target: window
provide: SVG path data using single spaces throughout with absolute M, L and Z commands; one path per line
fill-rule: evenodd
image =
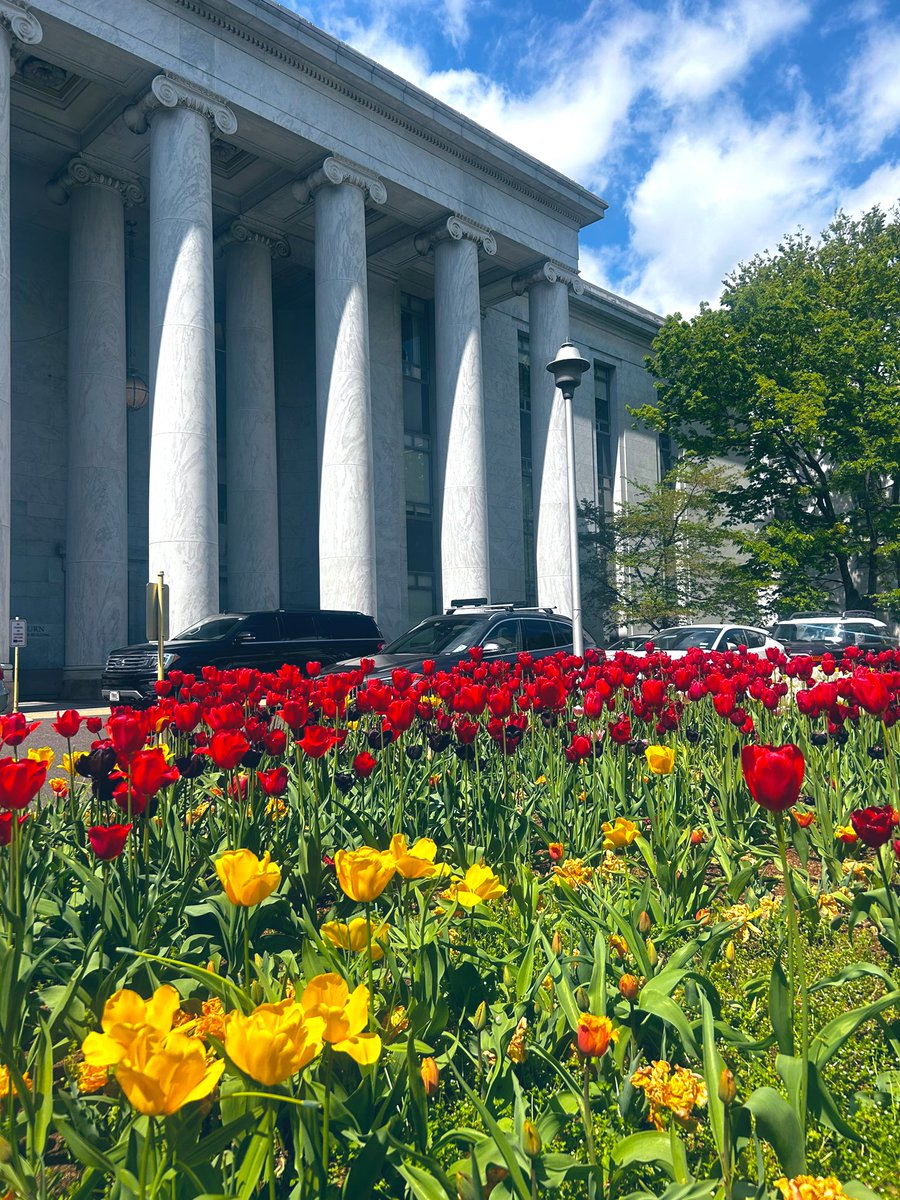
M 487 632 L 485 639 L 485 649 L 490 648 L 489 653 L 504 654 L 511 654 L 516 653 L 521 649 L 520 626 L 519 620 L 508 620 L 499 623 Z
M 551 625 L 554 635 L 556 647 L 566 647 L 573 645 L 573 631 L 571 626 L 561 621 L 552 621 Z
M 238 631 L 239 634 L 248 633 L 253 635 L 257 641 L 270 641 L 281 640 L 277 619 L 274 613 L 256 613 L 250 615 L 241 625 Z
M 285 638 L 289 640 L 312 638 L 317 636 L 316 624 L 312 613 L 296 612 L 285 612 L 280 615 Z
M 380 633 L 372 617 L 363 614 L 351 612 L 315 613 L 314 621 L 320 636 L 328 638 L 345 639 L 370 639 L 380 640 Z M 314 636 L 314 632 L 310 634 L 299 634 L 295 636 Z M 294 614 L 305 619 L 306 614 Z
M 545 619 L 531 618 L 526 618 L 522 620 L 523 632 L 523 649 L 528 652 L 551 650 L 555 648 L 555 640 L 550 621 Z
M 437 592 L 433 488 L 431 364 L 431 313 L 429 305 L 419 298 L 404 293 L 401 297 L 401 328 L 404 422 L 405 499 L 407 522 L 407 553 L 409 617 L 412 622 L 434 614 Z
M 528 333 L 520 330 L 518 334 L 518 360 L 521 473 L 522 477 L 525 603 L 531 606 L 537 602 L 534 511 L 531 412 L 530 373 L 530 345 Z
M 605 512 L 611 512 L 613 507 L 613 495 L 615 471 L 615 454 L 613 438 L 611 396 L 611 385 L 612 369 L 605 364 L 594 359 L 594 372 L 595 424 L 598 505 Z
M 660 433 L 658 439 L 660 480 L 664 480 L 674 466 L 676 461 L 676 455 L 674 446 L 670 434 L 666 433 Z
M 753 629 L 748 628 L 744 628 L 742 632 L 744 636 L 744 643 L 748 649 L 755 648 L 762 648 L 765 644 L 765 635 Z

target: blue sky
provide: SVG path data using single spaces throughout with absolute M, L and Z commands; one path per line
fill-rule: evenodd
M 723 2 L 640 0 L 514 0 L 281 0 L 307 19 L 603 196 L 611 206 L 604 220 L 581 234 L 582 275 L 657 311 L 694 313 L 702 300 L 716 302 L 723 277 L 736 265 L 800 227 L 816 235 L 840 207 L 856 213 L 878 203 L 890 209 L 900 197 L 900 0 L 729 0 Z

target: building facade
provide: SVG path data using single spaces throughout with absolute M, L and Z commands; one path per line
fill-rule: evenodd
M 389 637 L 458 596 L 533 601 L 568 611 L 570 582 L 563 407 L 544 367 L 570 335 L 593 365 L 576 394 L 577 477 L 580 494 L 610 506 L 625 498 L 629 481 L 659 477 L 656 436 L 634 428 L 626 410 L 653 394 L 643 363 L 660 319 L 578 277 L 578 231 L 603 217 L 605 202 L 269 0 L 0 0 L 0 600 L 0 629 L 12 614 L 29 620 L 25 681 L 31 692 L 91 695 L 110 647 L 143 638 L 146 582 L 165 571 L 174 630 L 219 610 L 321 606 L 372 612 Z

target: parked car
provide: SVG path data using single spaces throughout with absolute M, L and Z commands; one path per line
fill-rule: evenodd
M 275 670 L 286 663 L 303 666 L 312 660 L 327 664 L 346 657 L 376 654 L 385 644 L 374 618 L 358 612 L 329 610 L 280 610 L 240 613 L 220 613 L 201 620 L 164 644 L 164 669 L 196 673 L 206 666 L 225 668 L 251 667 L 261 670 Z M 112 650 L 101 679 L 101 696 L 110 703 L 141 703 L 153 699 L 157 672 L 158 649 L 155 642 L 146 642 Z
M 4 667 L 0 665 L 0 713 L 5 713 L 9 707 L 11 700 L 10 691 L 4 677 L 6 671 L 12 677 L 12 667 L 8 666 Z
M 840 655 L 848 646 L 857 646 L 865 650 L 877 651 L 898 648 L 898 642 L 887 625 L 865 610 L 847 610 L 841 614 L 797 613 L 774 626 L 773 635 L 785 645 L 787 652 L 793 655 L 808 655 L 818 658 L 828 652 Z
M 447 670 L 467 656 L 470 649 L 478 647 L 482 650 L 484 659 L 514 661 L 519 653 L 525 651 L 537 659 L 563 651 L 573 653 L 572 619 L 557 614 L 553 608 L 527 607 L 511 603 L 491 605 L 482 600 L 455 602 L 445 613 L 428 618 L 384 647 L 374 658 L 373 678 L 388 679 L 397 667 L 419 673 L 425 660 L 433 661 L 437 670 Z M 329 671 L 348 670 L 358 667 L 362 655 L 336 663 Z M 586 631 L 584 637 L 586 647 L 596 645 Z
M 647 654 L 646 645 L 652 643 L 654 651 L 663 651 L 672 658 L 684 657 L 690 649 L 697 648 L 706 651 L 736 650 L 743 645 L 750 654 L 764 655 L 768 649 L 784 649 L 781 643 L 762 629 L 750 626 L 729 624 L 703 624 L 667 628 L 653 634 L 643 635 L 630 635 L 615 642 L 608 648 L 610 653 L 624 649 L 635 656 Z

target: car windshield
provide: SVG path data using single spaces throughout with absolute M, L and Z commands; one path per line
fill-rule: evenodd
M 426 657 L 442 654 L 463 654 L 473 645 L 476 634 L 484 624 L 484 618 L 455 618 L 447 617 L 424 622 L 386 646 L 383 654 L 420 654 Z
M 203 641 L 223 638 L 235 630 L 242 618 L 235 615 L 221 615 L 208 618 L 196 623 L 177 635 L 173 640 L 178 641 L 192 640 Z
M 668 651 L 673 650 L 684 650 L 695 648 L 707 650 L 711 649 L 722 627 L 689 626 L 691 627 L 666 629 L 655 635 L 651 635 L 647 640 L 652 640 L 656 649 Z

